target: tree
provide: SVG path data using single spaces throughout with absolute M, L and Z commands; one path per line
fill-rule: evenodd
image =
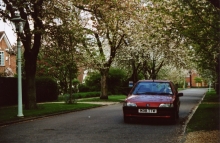
M 120 0 L 114 1 L 116 0 L 92 0 L 90 1 L 72 1 L 73 5 L 82 11 L 82 15 L 84 15 L 84 18 L 82 18 L 82 22 L 85 26 L 84 28 L 86 33 L 85 40 L 82 44 L 84 48 L 82 49 L 84 52 L 84 56 L 86 60 L 87 66 L 99 71 L 101 75 L 101 92 L 100 99 L 108 99 L 107 82 L 108 73 L 111 66 L 114 60 L 115 56 L 119 49 L 123 47 L 125 43 L 125 38 L 131 35 L 129 33 L 132 29 L 132 23 L 131 19 L 135 19 L 135 15 L 134 11 L 138 10 L 138 4 L 129 0 L 128 1 Z
M 16 12 L 20 13 L 22 19 L 26 20 L 26 21 L 23 33 L 20 35 L 23 46 L 25 50 L 24 52 L 25 68 L 24 66 L 25 72 L 26 85 L 27 93 L 27 101 L 25 104 L 25 108 L 28 109 L 32 109 L 37 107 L 36 102 L 36 94 L 35 79 L 36 69 L 37 57 L 40 50 L 41 45 L 41 41 L 44 33 L 45 33 L 47 28 L 52 26 L 51 23 L 53 23 L 54 19 L 57 18 L 63 19 L 61 18 L 65 15 L 67 6 L 65 5 L 64 1 L 59 1 L 43 0 L 31 1 L 21 0 L 17 1 L 13 0 L 3 0 L 6 6 L 6 8 L 0 10 L 0 17 L 5 21 L 9 21 L 14 17 Z
M 157 76 L 160 70 L 163 66 L 174 66 L 180 68 L 188 68 L 191 58 L 188 54 L 190 50 L 188 46 L 185 38 L 175 28 L 175 24 L 173 23 L 174 19 L 169 13 L 173 11 L 171 1 L 166 2 L 155 0 L 150 2 L 148 1 L 143 3 L 143 10 L 139 11 L 138 16 L 142 18 L 139 20 L 136 29 L 138 34 L 133 34 L 126 40 L 128 44 L 126 45 L 128 50 L 122 49 L 119 53 L 118 58 L 119 63 L 124 63 L 121 61 L 132 64 L 133 72 L 132 71 L 133 82 L 137 82 L 137 76 L 140 72 L 144 75 L 145 79 L 157 79 Z
M 196 83 L 202 83 L 202 78 L 198 77 L 194 77 L 196 78 L 194 79 Z
M 73 79 L 77 78 L 78 72 L 79 62 L 82 58 L 78 55 L 77 48 L 78 43 L 79 45 L 81 35 L 79 29 L 76 29 L 77 26 L 75 26 L 68 24 L 64 24 L 50 30 L 49 35 L 45 36 L 45 45 L 42 49 L 42 53 L 43 61 L 45 61 L 50 65 L 43 68 L 46 68 L 50 71 L 49 74 L 56 79 L 59 83 L 61 89 L 61 93 L 65 93 L 63 94 L 69 93 L 70 97 L 70 103 L 72 103 L 72 97 L 73 93 L 72 89 L 73 83 L 72 84 Z
M 179 85 L 183 85 L 184 84 L 185 78 L 188 73 L 189 72 L 183 69 L 185 68 L 176 68 L 175 66 L 171 65 L 166 65 L 164 66 L 163 66 L 158 74 L 158 78 L 161 79 L 165 79 L 170 80 L 175 83 Z
M 185 37 L 192 47 L 192 48 L 195 52 L 194 58 L 195 57 L 194 61 L 197 65 L 200 72 L 204 72 L 211 71 L 207 73 L 213 73 L 213 77 L 218 77 L 218 78 L 215 79 L 218 79 L 217 83 L 219 83 L 219 46 L 220 48 L 219 35 L 219 15 L 220 9 L 215 7 L 206 0 L 199 1 L 195 0 L 190 0 L 192 1 L 186 0 L 188 1 L 180 1 L 179 5 L 181 5 L 176 10 L 172 12 L 172 17 L 176 17 L 175 26 L 178 31 Z
M 158 11 L 153 13 L 154 17 L 150 16 L 154 21 L 155 27 L 158 27 L 153 34 L 154 37 L 157 36 L 156 40 L 165 38 L 162 36 L 158 36 L 162 32 L 157 32 L 161 29 L 164 29 L 161 35 L 170 36 L 169 40 L 182 38 L 188 50 L 181 50 L 187 53 L 188 61 L 189 65 L 185 65 L 184 67 L 190 69 L 192 68 L 194 63 L 196 63 L 197 67 L 194 67 L 201 71 L 214 70 L 208 73 L 212 73 L 219 74 L 219 62 L 218 58 L 219 52 L 219 13 L 220 11 L 217 5 L 220 2 L 215 2 L 211 0 L 207 1 L 208 0 L 183 0 L 185 1 L 173 0 L 168 1 L 160 0 L 152 0 L 151 3 L 153 12 L 154 10 Z M 211 1 L 216 7 L 212 6 L 209 1 Z M 158 40 L 163 43 L 163 40 Z M 184 54 L 181 51 L 180 55 Z M 215 75 L 211 76 L 215 78 Z M 158 25 L 163 25 L 159 27 Z M 147 0 L 146 3 L 149 3 Z

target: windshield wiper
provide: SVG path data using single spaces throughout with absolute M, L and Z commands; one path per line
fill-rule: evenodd
M 158 95 L 170 95 L 170 93 L 158 93 Z
M 151 92 L 138 92 L 135 94 L 139 95 L 143 94 L 152 95 L 157 95 L 159 93 Z

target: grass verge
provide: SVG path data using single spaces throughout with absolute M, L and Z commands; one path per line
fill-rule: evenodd
M 92 104 L 80 103 L 81 102 L 119 102 L 124 100 L 126 96 L 124 95 L 111 95 L 113 96 L 108 96 L 108 100 L 103 100 L 98 97 L 99 98 L 97 98 L 81 99 L 77 101 L 78 103 L 71 104 L 61 103 L 50 103 L 38 104 L 38 109 L 31 110 L 27 110 L 23 109 L 23 111 L 24 117 L 20 118 L 21 117 L 17 117 L 18 110 L 17 106 L 3 107 L 0 108 L 0 124 L 4 124 L 6 122 L 17 121 L 23 119 L 27 119 L 33 117 L 45 116 L 46 115 L 61 113 L 72 111 L 77 111 L 90 108 L 99 107 L 103 105 Z
M 220 120 L 219 116 L 220 110 L 219 112 L 220 106 L 219 101 L 219 97 L 214 90 L 210 90 L 212 91 L 207 92 L 203 100 L 199 106 L 191 119 L 188 124 L 186 130 L 187 132 L 200 131 L 202 130 L 207 131 L 214 130 L 218 130 L 220 129 L 219 122 L 220 124 L 219 118 Z
M 43 116 L 51 114 L 59 113 L 71 111 L 75 111 L 92 108 L 96 107 L 100 107 L 101 105 L 90 104 L 80 103 L 69 104 L 61 103 L 48 103 L 44 104 L 38 104 L 38 109 L 31 110 L 27 110 L 23 109 L 23 111 L 24 117 L 20 118 L 21 117 L 17 117 L 18 109 L 16 106 L 10 107 L 6 107 L 0 108 L 0 124 L 2 124 L 5 122 L 7 122 L 19 120 L 27 118 L 34 117 Z

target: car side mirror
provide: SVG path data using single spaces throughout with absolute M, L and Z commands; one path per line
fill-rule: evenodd
M 183 97 L 183 93 L 178 93 L 177 96 L 181 97 L 182 95 Z

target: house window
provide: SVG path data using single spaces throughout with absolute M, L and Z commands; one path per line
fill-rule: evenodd
M 5 65 L 4 56 L 4 52 L 2 51 L 0 51 L 0 66 L 4 66 Z

